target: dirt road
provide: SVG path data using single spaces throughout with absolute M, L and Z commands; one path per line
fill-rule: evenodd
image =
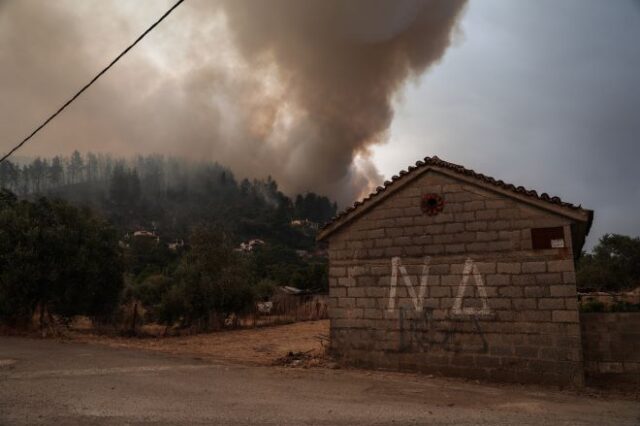
M 250 365 L 272 365 L 274 361 L 290 352 L 305 352 L 316 356 L 324 353 L 323 342 L 319 337 L 328 337 L 329 331 L 329 320 L 324 320 L 301 322 L 277 326 L 201 334 L 190 336 L 158 338 L 132 338 L 99 336 L 91 334 L 76 333 L 71 337 L 75 341 L 105 345 L 111 347 L 132 348 L 156 351 L 174 355 L 178 354 L 194 356 L 209 360 L 221 360 Z
M 593 398 L 573 394 L 514 387 L 484 385 L 402 374 L 325 369 L 297 369 L 208 362 L 191 357 L 171 355 L 133 349 L 113 348 L 99 345 L 18 338 L 0 338 L 0 425 L 48 424 L 71 425 L 175 424 L 282 425 L 374 425 L 378 424 L 499 425 L 640 425 L 640 403 L 628 400 Z

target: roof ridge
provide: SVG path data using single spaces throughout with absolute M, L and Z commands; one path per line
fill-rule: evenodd
M 474 171 L 473 169 L 468 169 L 461 165 L 445 161 L 436 156 L 432 156 L 416 161 L 415 165 L 411 165 L 391 177 L 391 180 L 384 181 L 382 186 L 378 186 L 375 190 L 361 200 L 356 201 L 353 205 L 346 208 L 332 218 L 319 229 L 322 230 L 326 229 L 331 225 L 378 196 L 395 183 L 416 170 L 430 166 L 442 167 L 464 175 L 469 176 L 503 189 L 541 201 L 574 210 L 584 210 L 581 205 L 575 205 L 571 203 L 562 201 L 561 197 L 555 196 L 550 196 L 547 192 L 539 194 L 536 190 L 528 190 L 522 186 L 517 186 Z

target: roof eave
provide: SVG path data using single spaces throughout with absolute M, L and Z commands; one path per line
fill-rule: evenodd
M 544 210 L 580 222 L 587 223 L 585 237 L 589 232 L 593 219 L 593 211 L 577 207 L 569 207 L 553 203 L 490 184 L 475 177 L 470 176 L 435 165 L 426 164 L 416 168 L 389 183 L 360 202 L 356 203 L 346 215 L 331 223 L 320 231 L 316 238 L 317 241 L 322 241 L 341 228 L 366 212 L 408 184 L 429 171 L 433 171 L 484 189 L 522 202 Z

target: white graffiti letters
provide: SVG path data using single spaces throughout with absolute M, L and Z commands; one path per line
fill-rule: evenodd
M 398 277 L 398 271 L 402 275 L 403 281 L 413 302 L 416 312 L 422 312 L 423 308 L 423 303 L 425 291 L 428 283 L 430 257 L 425 257 L 424 262 L 418 295 L 416 293 L 405 266 L 401 265 L 400 257 L 395 257 L 391 259 L 392 267 L 390 282 L 390 289 L 388 309 L 389 313 L 395 310 L 396 293 Z
M 470 258 L 466 260 L 463 271 L 462 279 L 458 287 L 458 292 L 451 310 L 451 313 L 455 315 L 487 315 L 491 314 L 491 310 L 488 305 L 486 289 L 481 275 L 472 259 Z M 464 299 L 468 281 L 471 276 L 474 278 L 476 289 L 482 305 L 482 308 L 472 307 L 463 307 L 463 299 Z
M 453 305 L 449 313 L 455 316 L 482 316 L 491 315 L 491 310 L 488 304 L 488 299 L 486 289 L 481 275 L 477 267 L 472 259 L 468 258 L 463 266 L 462 276 Z M 425 257 L 422 270 L 419 289 L 417 294 L 406 268 L 401 262 L 400 257 L 395 257 L 391 259 L 391 274 L 390 281 L 389 298 L 387 312 L 394 312 L 396 307 L 398 281 L 399 275 L 407 289 L 408 295 L 412 300 L 414 308 L 416 312 L 422 312 L 424 305 L 424 298 L 428 284 L 430 257 Z M 480 299 L 481 307 L 464 307 L 465 292 L 467 288 L 470 276 L 472 277 L 476 288 L 477 297 Z

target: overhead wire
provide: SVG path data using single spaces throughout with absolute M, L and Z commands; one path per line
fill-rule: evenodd
M 29 141 L 50 122 L 54 119 L 101 77 L 123 57 L 150 32 L 177 8 L 185 0 L 179 0 L 148 28 L 132 43 L 86 84 L 75 94 L 19 143 L 15 146 L 0 159 L 0 164 L 4 161 Z

